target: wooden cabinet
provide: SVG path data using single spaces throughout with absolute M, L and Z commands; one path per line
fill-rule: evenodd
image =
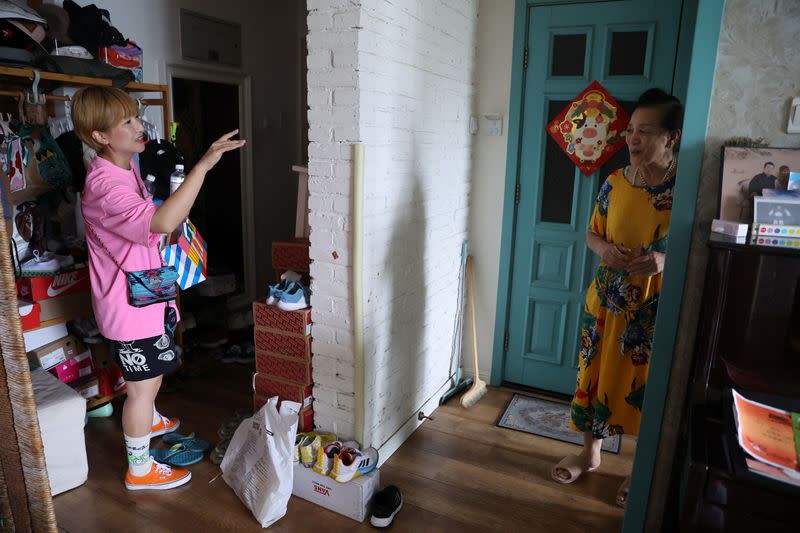
M 798 520 L 793 508 L 800 500 L 800 489 L 750 472 L 746 469 L 744 453 L 737 442 L 730 390 L 734 388 L 749 398 L 785 409 L 800 411 L 800 251 L 716 242 L 712 241 L 697 337 L 693 378 L 690 382 L 688 423 L 688 476 L 682 503 L 681 530 L 686 531 L 799 531 Z

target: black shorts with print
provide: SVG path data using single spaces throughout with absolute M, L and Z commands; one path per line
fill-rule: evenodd
M 180 362 L 176 348 L 174 336 L 177 325 L 177 313 L 172 307 L 166 306 L 165 313 L 164 334 L 144 339 L 129 341 L 120 341 L 110 340 L 110 349 L 126 381 L 141 381 L 163 375 L 179 367 Z

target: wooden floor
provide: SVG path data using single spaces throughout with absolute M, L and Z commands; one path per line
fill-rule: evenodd
M 391 530 L 395 532 L 549 531 L 562 533 L 620 531 L 623 511 L 614 505 L 615 490 L 630 471 L 635 441 L 624 439 L 620 455 L 604 454 L 601 468 L 570 485 L 561 485 L 550 480 L 550 466 L 566 454 L 578 452 L 577 446 L 496 427 L 495 423 L 513 391 L 493 388 L 477 405 L 464 411 L 455 399 L 435 412 L 433 421 L 427 421 L 381 469 L 382 485 L 395 484 L 401 489 L 405 503 Z M 147 493 L 126 491 L 122 481 L 126 466 L 120 420 L 119 404 L 112 418 L 89 420 L 86 431 L 89 477 L 85 485 L 54 498 L 59 530 L 69 532 L 171 532 L 260 531 L 258 524 L 221 477 L 208 484 L 221 471 L 207 459 L 191 467 L 193 478 L 189 485 L 169 491 Z M 181 432 L 195 431 L 214 442 L 218 425 L 237 408 L 250 405 L 250 370 L 237 365 L 222 365 L 201 376 L 181 380 L 176 391 L 162 393 L 157 405 L 164 414 L 182 418 Z M 269 530 L 280 532 L 372 532 L 368 520 L 361 524 L 297 498 L 290 499 L 287 515 Z

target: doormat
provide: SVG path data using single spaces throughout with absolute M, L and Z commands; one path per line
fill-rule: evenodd
M 499 427 L 528 433 L 566 442 L 583 445 L 583 434 L 571 430 L 569 426 L 570 405 L 515 393 L 496 425 Z M 615 435 L 603 440 L 602 450 L 616 454 L 620 452 L 621 442 L 621 435 Z

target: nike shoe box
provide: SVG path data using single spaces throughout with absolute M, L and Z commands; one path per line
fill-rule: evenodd
M 252 380 L 254 393 L 267 398 L 277 396 L 282 400 L 286 400 L 299 403 L 305 408 L 311 405 L 313 401 L 312 392 L 313 388 L 313 384 L 301 385 L 280 379 L 269 375 L 263 374 L 255 373 Z
M 380 473 L 378 469 L 366 475 L 358 477 L 346 483 L 338 483 L 333 479 L 317 473 L 311 468 L 307 468 L 298 462 L 294 467 L 293 495 L 350 518 L 358 522 L 363 522 L 369 514 L 369 508 L 373 495 L 380 489 Z
M 40 313 L 40 305 L 36 302 L 31 302 L 20 299 L 18 299 L 18 308 L 23 332 L 31 330 L 39 327 L 41 322 Z
M 18 297 L 34 302 L 41 302 L 51 298 L 62 297 L 80 293 L 87 293 L 90 289 L 89 270 L 87 266 L 67 272 L 60 273 L 52 276 L 47 276 L 20 278 L 16 281 Z M 43 322 L 47 320 L 42 318 Z
M 44 453 L 46 468 L 51 490 L 53 496 L 74 488 L 84 483 L 88 475 L 88 465 L 85 442 L 84 425 L 86 410 L 86 400 L 77 392 L 57 379 L 48 372 L 40 369 L 30 373 Z

